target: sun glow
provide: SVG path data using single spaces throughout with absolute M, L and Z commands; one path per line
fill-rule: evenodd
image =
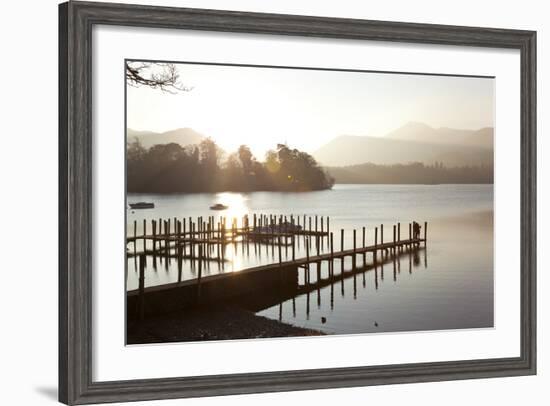
M 236 220 L 238 226 L 242 226 L 242 219 L 244 215 L 249 213 L 249 209 L 248 204 L 249 199 L 246 195 L 241 193 L 227 192 L 222 192 L 215 195 L 215 204 L 219 203 L 229 207 L 219 215 L 226 218 L 226 223 L 229 228 L 233 221 Z

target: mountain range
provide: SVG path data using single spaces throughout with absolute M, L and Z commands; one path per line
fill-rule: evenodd
M 316 150 L 312 155 L 321 165 L 329 167 L 348 166 L 369 163 L 380 165 L 405 164 L 412 162 L 420 162 L 426 164 L 441 162 L 447 166 L 484 165 L 493 165 L 493 149 L 494 129 L 490 127 L 473 130 L 454 129 L 445 127 L 434 128 L 422 123 L 410 122 L 382 137 L 346 135 L 338 136 Z M 127 129 L 127 139 L 130 142 L 137 138 L 144 148 L 149 148 L 156 144 L 178 143 L 182 146 L 200 143 L 206 136 L 190 128 L 181 128 L 160 133 L 148 131 L 138 131 L 131 129 Z
M 381 165 L 415 162 L 431 164 L 437 161 L 449 166 L 478 165 L 493 165 L 493 128 L 489 127 L 476 130 L 465 130 L 446 128 L 434 128 L 422 123 L 411 122 L 381 137 L 343 135 L 335 138 L 317 150 L 313 154 L 316 160 L 325 166 L 345 166 L 361 164 L 368 162 Z
M 154 145 L 159 144 L 177 143 L 183 146 L 200 143 L 206 137 L 198 132 L 190 128 L 181 128 L 173 130 L 160 133 L 148 131 L 138 131 L 131 129 L 127 129 L 127 141 L 130 142 L 134 141 L 135 139 L 139 140 L 143 147 L 147 149 Z

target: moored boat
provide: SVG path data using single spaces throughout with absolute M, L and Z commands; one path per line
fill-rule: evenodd
M 218 203 L 209 207 L 211 208 L 209 209 L 214 210 L 224 210 L 228 209 L 228 206 L 224 205 L 220 203 Z
M 135 209 L 146 209 L 153 208 L 155 207 L 154 203 L 150 202 L 138 202 L 136 203 L 129 203 L 130 208 Z

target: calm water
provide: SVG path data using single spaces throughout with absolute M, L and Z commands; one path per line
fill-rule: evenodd
M 241 218 L 246 214 L 275 214 L 300 216 L 307 215 L 330 216 L 330 227 L 335 235 L 334 247 L 340 247 L 339 229 L 345 229 L 345 248 L 353 247 L 352 229 L 358 229 L 358 245 L 361 245 L 361 227 L 367 227 L 367 245 L 374 242 L 374 227 L 385 224 L 385 242 L 391 239 L 393 223 L 402 222 L 402 238 L 408 235 L 407 224 L 414 220 L 429 223 L 427 247 L 414 255 L 405 254 L 378 267 L 315 291 L 295 297 L 258 312 L 259 315 L 291 324 L 339 334 L 388 331 L 398 331 L 490 327 L 493 323 L 493 185 L 336 185 L 333 190 L 307 193 L 276 193 L 270 192 L 173 195 L 128 195 L 128 202 L 149 201 L 155 203 L 155 209 L 128 211 L 128 236 L 133 234 L 133 224 L 136 219 L 138 234 L 142 233 L 142 221 L 146 218 L 149 228 L 151 219 L 183 218 L 214 215 Z M 246 248 L 241 244 L 227 246 L 226 257 L 229 261 L 223 268 L 214 262 L 204 269 L 204 275 L 238 271 L 254 265 L 277 262 L 278 251 L 266 246 Z M 146 287 L 178 281 L 179 273 L 177 262 L 158 259 L 155 268 L 149 260 L 145 277 Z M 138 284 L 135 259 L 128 258 L 127 290 L 137 289 Z M 180 280 L 196 279 L 196 269 L 184 261 Z M 214 202 L 229 205 L 229 211 L 213 212 L 208 209 Z M 297 241 L 296 257 L 305 256 L 304 239 Z M 324 263 L 320 275 L 326 278 L 328 271 Z M 317 276 L 314 265 L 311 272 L 313 281 Z M 283 248 L 283 259 L 292 257 Z M 350 259 L 344 264 L 346 269 L 352 268 Z M 367 264 L 372 263 L 372 255 L 367 255 Z M 325 241 L 320 251 L 329 249 Z M 303 284 L 303 270 L 298 281 Z M 336 261 L 336 273 L 340 268 L 340 263 Z M 317 252 L 314 243 L 311 252 Z

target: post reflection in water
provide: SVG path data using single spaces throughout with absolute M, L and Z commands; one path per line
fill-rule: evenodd
M 335 284 L 340 283 L 342 300 L 345 300 L 345 288 L 347 283 L 352 284 L 353 294 L 353 300 L 364 299 L 364 295 L 377 294 L 378 289 L 383 287 L 383 281 L 378 279 L 378 270 L 381 270 L 384 263 L 393 263 L 393 283 L 399 283 L 400 261 L 402 257 L 407 257 L 412 265 L 416 268 L 420 265 L 418 253 L 422 252 L 425 259 L 427 258 L 427 249 L 423 247 L 414 247 L 410 249 L 392 251 L 380 261 L 365 264 L 361 262 L 360 266 L 353 267 L 335 275 L 330 272 L 330 261 L 326 262 L 326 276 L 323 277 L 322 267 L 317 264 L 316 274 L 317 278 L 313 281 L 308 278 L 308 268 L 296 269 L 296 285 L 294 290 L 282 289 L 280 293 L 281 302 L 275 306 L 277 310 L 277 319 L 287 323 L 301 325 L 300 320 L 316 322 L 311 318 L 312 312 L 310 305 L 310 294 L 316 291 L 316 314 L 324 314 L 319 319 L 324 327 L 335 318 L 327 317 L 326 312 L 331 313 L 335 311 L 336 303 L 334 293 Z M 366 282 L 366 275 L 371 271 L 374 277 L 374 290 Z M 265 309 L 255 308 L 250 309 L 261 315 L 268 315 L 271 311 L 269 307 Z M 292 312 L 284 313 L 282 304 L 290 300 L 292 304 Z M 322 299 L 326 291 L 329 308 L 325 309 Z M 357 282 L 357 274 L 362 274 L 363 282 L 360 286 Z M 300 312 L 300 304 L 304 305 Z M 301 272 L 303 277 L 298 276 Z
M 383 279 L 379 279 L 379 269 L 382 274 L 383 265 L 391 262 L 393 269 L 393 283 L 398 284 L 402 257 L 409 259 L 410 267 L 409 271 L 412 276 L 412 269 L 420 266 L 420 253 L 423 253 L 424 265 L 427 264 L 428 249 L 424 247 L 413 247 L 409 249 L 391 251 L 379 261 L 365 264 L 361 261 L 360 265 L 355 268 L 344 269 L 340 274 L 335 275 L 330 272 L 330 261 L 325 262 L 326 267 L 319 266 L 316 273 L 318 277 L 314 280 L 308 280 L 306 266 L 302 271 L 303 277 L 296 277 L 296 288 L 295 292 L 281 291 L 281 302 L 275 307 L 278 309 L 277 320 L 296 325 L 303 325 L 303 321 L 316 325 L 318 321 L 323 327 L 323 331 L 330 331 L 330 324 L 335 317 L 329 317 L 329 313 L 334 313 L 338 304 L 334 296 L 334 286 L 340 282 L 341 298 L 338 302 L 346 300 L 345 293 L 346 284 L 351 283 L 353 291 L 353 301 L 364 300 L 367 295 L 384 294 L 384 286 Z M 316 300 L 317 304 L 315 314 L 320 315 L 319 320 L 312 318 L 312 311 L 310 305 L 310 294 L 316 292 Z M 282 304 L 287 301 L 292 301 L 292 313 L 284 313 Z M 257 308 L 251 309 L 261 315 L 269 315 L 271 311 L 269 307 L 262 309 Z M 371 271 L 374 278 L 374 285 L 366 284 L 366 275 Z M 357 275 L 362 273 L 363 283 L 357 284 Z M 328 309 L 323 303 L 323 295 L 327 294 Z M 303 314 L 299 309 L 300 305 L 304 306 Z M 379 323 L 373 323 L 374 329 Z M 301 270 L 296 270 L 297 274 L 301 273 Z M 303 280 L 303 284 L 299 282 Z

